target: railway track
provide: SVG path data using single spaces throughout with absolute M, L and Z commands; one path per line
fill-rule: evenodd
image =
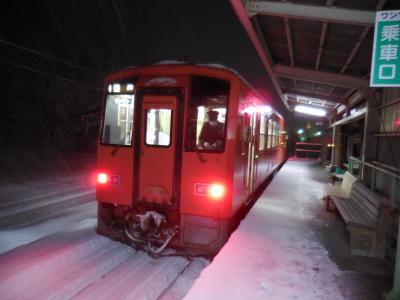
M 66 214 L 70 214 L 71 209 L 78 207 L 84 208 L 87 204 L 95 202 L 95 189 L 94 182 L 90 182 L 90 175 L 84 174 L 80 175 L 61 177 L 57 177 L 50 179 L 40 179 L 35 181 L 20 183 L 9 183 L 0 185 L 0 230 L 18 229 L 59 217 Z
M 0 299 L 7 299 L 165 299 L 182 299 L 200 273 L 209 264 L 208 260 L 201 258 L 188 259 L 181 256 L 169 256 L 153 258 L 143 251 L 139 251 L 127 245 L 113 241 L 96 233 L 96 206 L 93 189 L 79 187 L 69 184 L 54 184 L 53 188 L 31 189 L 17 187 L 0 201 L 0 250 L 6 253 L 0 254 Z M 15 241 L 15 245 L 4 245 L 23 235 L 22 242 Z
M 196 258 L 192 260 L 178 256 L 172 256 L 153 258 L 143 251 L 138 251 L 131 247 L 108 239 L 95 233 L 95 219 L 75 228 L 54 234 L 24 246 L 15 249 L 0 256 L 0 293 L 2 299 L 161 299 L 181 299 L 186 293 L 197 276 L 209 262 L 203 258 Z

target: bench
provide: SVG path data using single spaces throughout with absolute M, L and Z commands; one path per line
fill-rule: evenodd
M 333 211 L 335 210 L 330 207 L 331 201 L 330 203 L 330 198 L 333 197 L 348 198 L 353 184 L 356 179 L 351 173 L 347 172 L 344 173 L 342 183 L 340 184 L 333 184 L 329 183 L 324 185 L 323 188 L 323 197 L 327 200 L 326 203 L 326 209 L 329 211 Z
M 387 200 L 373 192 L 357 180 L 352 186 L 349 198 L 334 197 L 330 197 L 330 201 L 334 203 L 336 209 L 340 214 L 344 220 L 350 233 L 350 246 L 352 254 L 373 257 L 384 258 L 385 254 L 386 231 L 387 223 L 389 216 L 389 204 Z

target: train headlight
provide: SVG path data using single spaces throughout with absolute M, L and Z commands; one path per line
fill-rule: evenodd
M 99 173 L 97 176 L 97 182 L 100 184 L 106 184 L 108 182 L 108 178 L 107 174 L 103 173 Z

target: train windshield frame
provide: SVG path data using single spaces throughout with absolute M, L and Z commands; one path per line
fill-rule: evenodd
M 187 121 L 186 145 L 185 150 L 189 152 L 204 152 L 221 153 L 225 151 L 227 122 L 230 85 L 230 81 L 217 78 L 201 76 L 191 76 L 191 89 L 189 101 L 190 112 Z
M 133 83 L 113 83 L 108 85 L 104 106 L 104 112 L 100 140 L 102 144 L 120 146 L 132 146 L 132 139 L 134 124 L 134 110 L 135 100 L 134 87 Z

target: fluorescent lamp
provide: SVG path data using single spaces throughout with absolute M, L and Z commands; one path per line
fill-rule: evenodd
M 252 114 L 256 112 L 258 110 L 253 106 L 248 106 L 248 107 L 244 109 L 241 113 L 243 114 L 246 113 L 251 115 Z
M 132 84 L 127 84 L 127 91 L 133 91 L 134 87 L 134 85 Z
M 120 84 L 113 84 L 113 92 L 115 93 L 119 93 L 120 91 Z
M 262 111 L 268 113 L 272 112 L 272 108 L 269 106 L 262 106 L 261 109 Z
M 298 112 L 306 114 L 308 114 L 316 116 L 321 116 L 321 117 L 326 115 L 326 111 L 322 109 L 310 107 L 311 106 L 298 105 L 295 107 L 295 111 Z

